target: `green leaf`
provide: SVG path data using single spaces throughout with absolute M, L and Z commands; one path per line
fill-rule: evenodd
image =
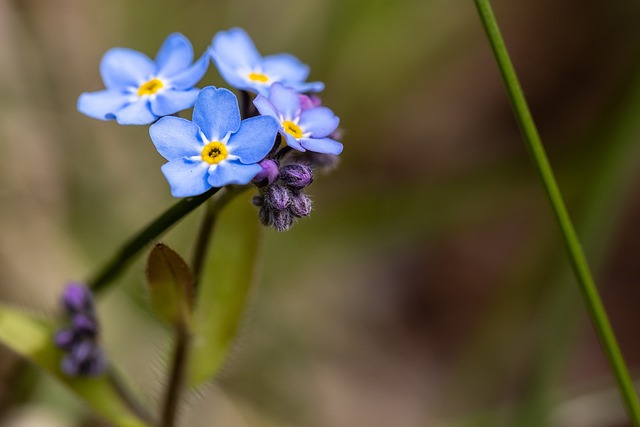
M 137 418 L 124 403 L 114 389 L 106 376 L 102 376 L 94 378 L 68 378 L 61 372 L 59 367 L 63 352 L 54 346 L 53 339 L 56 327 L 46 323 L 29 314 L 14 308 L 0 305 L 0 342 L 11 350 L 27 359 L 67 386 L 71 391 L 86 403 L 97 413 L 118 427 L 144 427 L 148 425 Z
M 258 221 L 256 209 L 248 200 L 248 192 L 244 192 L 229 203 L 218 216 L 203 271 L 199 292 L 195 316 L 195 335 L 193 341 L 189 378 L 189 385 L 196 386 L 202 384 L 217 373 L 222 364 L 240 324 L 253 278 L 259 245 L 261 228 Z
M 149 254 L 146 272 L 152 306 L 157 316 L 163 321 L 173 325 L 190 325 L 191 321 L 193 285 L 193 277 L 189 267 L 180 255 L 162 243 L 158 243 Z

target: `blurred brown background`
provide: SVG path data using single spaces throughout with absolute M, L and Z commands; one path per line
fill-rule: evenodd
M 248 30 L 262 54 L 290 52 L 312 66 L 311 79 L 325 81 L 324 103 L 341 116 L 345 148 L 339 169 L 319 178 L 309 190 L 316 206 L 312 215 L 286 234 L 266 231 L 262 269 L 243 331 L 220 377 L 202 392 L 192 395 L 184 409 L 184 426 L 319 427 L 510 426 L 625 427 L 625 416 L 570 271 L 557 228 L 523 145 L 472 0 L 171 1 L 167 0 L 0 0 L 0 297 L 4 301 L 45 313 L 54 312 L 57 295 L 67 281 L 84 278 L 130 235 L 174 202 L 159 168 L 163 161 L 153 148 L 145 127 L 124 127 L 87 118 L 74 109 L 78 94 L 103 88 L 97 69 L 103 53 L 113 46 L 130 47 L 153 56 L 167 35 L 178 30 L 190 39 L 199 55 L 216 32 L 238 25 Z M 638 250 L 640 202 L 640 3 L 632 1 L 494 0 L 493 5 L 551 161 L 588 254 L 631 372 L 640 375 Z M 151 403 L 158 402 L 168 335 L 147 313 L 141 263 L 137 263 L 99 305 L 109 351 Z M 5 351 L 0 427 L 99 425 L 86 410 L 54 384 L 23 371 L 15 378 L 17 361 Z M 188 254 L 198 218 L 197 212 L 162 239 Z M 212 65 L 202 84 L 225 85 Z

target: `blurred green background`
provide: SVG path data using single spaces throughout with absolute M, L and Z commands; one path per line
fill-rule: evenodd
M 260 271 L 243 328 L 221 375 L 203 391 L 190 395 L 183 409 L 183 426 L 319 427 L 512 426 L 620 427 L 628 424 L 570 271 L 557 230 L 515 124 L 472 0 L 275 0 L 271 1 L 67 0 L 0 0 L 0 297 L 4 301 L 45 314 L 55 312 L 58 293 L 67 281 L 85 278 L 129 236 L 174 202 L 159 168 L 164 161 L 154 150 L 145 127 L 125 127 L 84 117 L 74 109 L 80 92 L 100 90 L 99 59 L 112 46 L 130 47 L 153 56 L 167 35 L 178 30 L 191 39 L 197 54 L 204 51 L 215 32 L 239 25 L 247 30 L 263 55 L 289 51 L 311 66 L 311 79 L 326 82 L 323 101 L 341 117 L 345 149 L 338 169 L 317 178 L 310 190 L 316 210 L 285 235 L 266 230 Z M 640 3 L 631 1 L 495 0 L 493 5 L 571 213 L 575 219 L 631 372 L 640 375 L 638 250 L 640 202 Z M 138 261 L 99 306 L 109 353 L 152 406 L 160 401 L 168 344 L 166 331 L 149 316 L 143 285 L 143 263 Z M 70 397 L 4 350 L 0 354 L 0 427 L 102 425 Z M 199 216 L 196 212 L 162 239 L 183 254 L 189 253 Z M 225 85 L 212 65 L 202 84 Z

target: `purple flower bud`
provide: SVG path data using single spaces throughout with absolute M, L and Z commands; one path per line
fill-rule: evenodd
M 270 208 L 266 206 L 262 206 L 259 212 L 259 217 L 261 224 L 267 227 L 272 226 L 273 224 L 273 216 L 272 212 L 273 212 Z
M 268 187 L 267 188 L 264 195 L 264 201 L 265 205 L 275 210 L 284 210 L 288 208 L 291 203 L 291 191 L 283 186 L 275 184 Z
M 105 372 L 107 365 L 107 361 L 105 356 L 103 352 L 97 347 L 95 352 L 90 359 L 80 365 L 80 373 L 83 375 L 94 377 L 98 376 Z
M 68 312 L 73 313 L 84 311 L 91 311 L 93 308 L 93 297 L 89 289 L 82 284 L 74 283 L 69 283 L 63 292 L 62 297 L 62 302 Z
M 273 226 L 277 231 L 282 232 L 286 231 L 292 227 L 294 218 L 288 210 L 280 210 L 272 212 L 273 220 Z
M 312 204 L 310 198 L 305 194 L 301 192 L 293 195 L 292 199 L 292 203 L 289 209 L 292 214 L 297 217 L 305 217 L 309 215 L 312 209 Z
M 73 316 L 72 321 L 73 328 L 78 332 L 94 335 L 98 334 L 98 325 L 96 320 L 93 316 L 82 313 L 80 313 Z
M 296 163 L 294 164 L 290 164 L 283 167 L 280 172 L 280 179 L 286 186 L 293 190 L 300 190 L 311 184 L 313 181 L 312 169 L 308 166 L 303 164 Z
M 278 177 L 278 164 L 276 161 L 269 159 L 264 159 L 258 163 L 263 170 L 254 177 L 252 182 L 259 187 L 265 187 L 269 185 L 273 184 Z
M 77 376 L 80 372 L 80 364 L 71 354 L 67 354 L 62 360 L 61 365 L 61 370 L 65 375 L 73 377 Z
M 70 329 L 63 329 L 58 331 L 55 335 L 54 340 L 55 345 L 60 348 L 64 350 L 70 350 L 74 344 L 76 340 L 76 334 L 74 330 Z
M 71 350 L 69 354 L 75 361 L 79 363 L 83 363 L 88 360 L 92 356 L 95 351 L 96 345 L 94 341 L 90 340 L 84 340 L 77 343 Z
M 304 110 L 314 108 L 322 105 L 322 101 L 321 98 L 315 95 L 305 95 L 301 94 L 299 96 L 301 109 Z

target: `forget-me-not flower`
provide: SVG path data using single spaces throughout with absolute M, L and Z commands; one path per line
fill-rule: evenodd
M 162 170 L 170 185 L 172 195 L 176 197 L 186 197 L 201 194 L 213 187 L 221 187 L 228 184 L 248 184 L 262 169 L 258 163 L 267 155 L 273 146 L 278 128 L 276 121 L 266 116 L 258 116 L 241 121 L 237 98 L 228 90 L 211 86 L 202 89 L 195 103 L 192 121 L 175 117 L 163 117 L 149 128 L 150 136 L 158 151 L 169 162 L 162 166 Z
M 144 54 L 131 49 L 121 48 L 110 49 L 101 59 L 100 72 L 106 89 L 98 92 L 83 93 L 78 100 L 78 110 L 91 117 L 103 120 L 116 119 L 119 124 L 128 125 L 139 125 L 152 123 L 160 117 L 170 115 L 193 106 L 199 90 L 193 87 L 205 74 L 209 61 L 207 53 L 193 64 L 194 55 L 192 45 L 186 37 L 178 33 L 174 33 L 165 40 L 154 61 Z
M 249 35 L 242 28 L 235 28 L 215 34 L 210 51 L 213 60 L 223 78 L 232 86 L 238 89 L 249 91 L 267 96 L 270 87 L 273 83 L 278 82 L 299 92 L 318 92 L 323 90 L 324 86 L 323 82 L 305 82 L 309 74 L 309 67 L 292 55 L 284 53 L 262 57 L 259 53 Z
M 260 94 L 255 98 L 254 103 L 260 114 L 273 117 L 278 121 L 280 133 L 285 137 L 288 146 L 296 150 L 303 152 L 307 150 L 318 153 L 337 155 L 343 151 L 343 144 L 328 137 L 338 128 L 339 118 L 327 107 L 319 106 L 303 109 L 301 103 L 300 96 L 293 90 L 286 88 L 278 83 L 271 85 L 268 99 Z

